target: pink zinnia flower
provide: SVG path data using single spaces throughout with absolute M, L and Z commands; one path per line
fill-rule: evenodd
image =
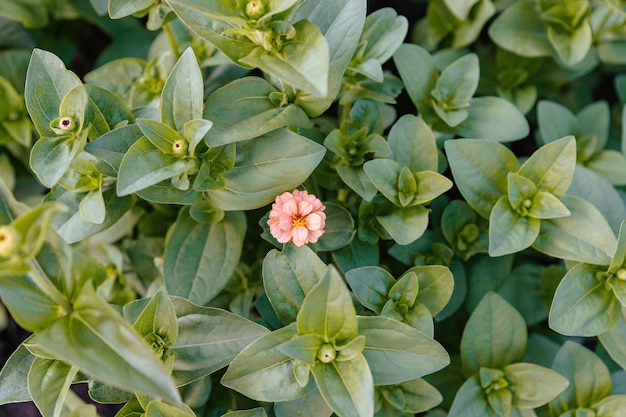
M 268 224 L 270 228 L 270 233 L 281 243 L 286 243 L 292 241 L 297 246 L 301 246 L 309 242 L 316 242 L 324 232 L 326 216 L 324 212 L 325 207 L 320 200 L 306 191 L 294 190 L 293 193 L 286 192 L 276 197 L 275 203 L 272 206 L 269 216 Z

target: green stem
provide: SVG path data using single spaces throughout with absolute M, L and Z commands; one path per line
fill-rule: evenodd
M 176 61 L 180 58 L 180 54 L 178 49 L 178 45 L 175 38 L 174 34 L 169 24 L 170 23 L 163 25 L 163 29 L 168 39 L 174 54 Z
M 29 276 L 35 283 L 40 290 L 55 303 L 59 305 L 68 314 L 73 311 L 72 303 L 53 285 L 37 261 L 33 259 L 29 263 L 31 268 L 28 274 Z

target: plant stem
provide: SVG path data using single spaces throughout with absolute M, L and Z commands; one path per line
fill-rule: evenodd
M 175 38 L 174 34 L 169 24 L 170 23 L 163 25 L 163 29 L 168 39 L 175 57 L 176 62 L 180 58 L 180 54 L 178 49 L 178 45 Z

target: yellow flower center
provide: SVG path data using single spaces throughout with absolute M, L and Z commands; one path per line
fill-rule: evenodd
M 297 215 L 293 217 L 292 223 L 292 227 L 297 227 L 302 226 L 306 227 L 307 225 L 306 219 L 304 217 Z

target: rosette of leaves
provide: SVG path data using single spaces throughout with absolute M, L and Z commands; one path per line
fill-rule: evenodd
M 608 141 L 610 122 L 610 110 L 608 104 L 604 101 L 600 101 L 589 104 L 575 114 L 561 104 L 543 100 L 537 104 L 537 118 L 539 130 L 539 136 L 544 143 L 548 143 L 551 138 L 572 135 L 576 136 L 576 143 L 577 153 L 576 160 L 578 164 L 582 165 L 603 177 L 613 185 L 626 185 L 626 159 L 621 152 L 605 148 Z
M 408 244 L 419 238 L 427 230 L 429 209 L 424 206 L 452 187 L 452 182 L 438 172 L 438 152 L 433 134 L 424 121 L 414 115 L 404 115 L 391 128 L 387 142 L 391 150 L 391 158 L 378 158 L 364 163 L 363 170 L 373 185 L 387 199 L 373 203 L 375 207 L 371 214 L 390 237 L 400 244 Z
M 325 265 L 306 245 L 299 248 L 288 245 L 284 252 L 272 251 L 266 257 L 263 267 L 264 283 L 268 297 L 279 318 L 290 324 L 256 340 L 241 352 L 233 361 L 221 381 L 225 385 L 253 399 L 278 403 L 274 407 L 277 416 L 288 416 L 281 411 L 290 409 L 290 405 L 321 396 L 327 407 L 317 407 L 311 411 L 311 416 L 328 416 L 333 412 L 340 416 L 372 416 L 374 412 L 374 387 L 395 385 L 414 380 L 443 367 L 448 363 L 448 355 L 439 344 L 419 331 L 401 322 L 385 317 L 358 317 L 352 301 L 350 292 L 334 267 Z
M 489 255 L 498 256 L 518 252 L 531 246 L 541 252 L 561 258 L 601 264 L 610 258 L 615 246 L 615 237 L 608 223 L 595 206 L 583 199 L 565 195 L 573 178 L 576 161 L 575 137 L 568 136 L 544 145 L 536 151 L 521 165 L 513 153 L 503 145 L 496 142 L 470 139 L 450 140 L 444 143 L 452 173 L 461 193 L 469 205 L 482 217 L 489 219 Z
M 408 269 L 397 281 L 390 273 L 379 267 L 362 267 L 349 270 L 346 274 L 346 280 L 360 303 L 380 316 L 388 317 L 406 323 L 427 335 L 433 337 L 434 330 L 433 319 L 447 304 L 451 297 L 454 285 L 454 279 L 449 269 L 445 266 L 432 265 L 428 266 L 418 266 Z
M 489 241 L 488 228 L 488 223 L 481 217 L 465 202 L 461 200 L 454 200 L 447 205 L 442 214 L 441 221 L 441 231 L 447 241 L 454 250 L 454 253 L 466 261 L 475 254 L 488 252 Z
M 493 42 L 502 48 L 522 56 L 530 57 L 551 56 L 565 64 L 565 66 L 572 67 L 580 63 L 585 59 L 591 48 L 593 35 L 590 20 L 592 9 L 591 1 L 585 0 L 567 0 L 563 1 L 549 0 L 540 0 L 535 3 L 524 0 L 512 3 L 496 18 L 489 28 L 489 35 Z
M 300 0 L 283 0 L 279 1 L 253 0 L 242 2 L 230 2 L 215 0 L 200 3 L 192 0 L 176 0 L 168 2 L 179 17 L 192 29 L 215 45 L 226 55 L 238 64 L 259 69 L 283 81 L 287 84 L 319 96 L 327 95 L 328 88 L 329 54 L 328 45 L 318 27 L 307 20 L 293 22 L 289 20 Z
M 558 351 L 552 365 L 552 369 L 569 380 L 569 385 L 555 398 L 550 401 L 550 414 L 558 417 L 591 416 L 603 417 L 616 416 L 622 413 L 626 407 L 626 395 L 612 394 L 612 380 L 608 369 L 604 362 L 595 354 L 583 346 L 573 341 L 566 341 Z
M 360 98 L 369 99 L 384 103 L 395 104 L 395 98 L 402 90 L 402 82 L 392 74 L 384 72 L 382 65 L 388 61 L 404 40 L 408 29 L 408 20 L 403 16 L 398 16 L 393 8 L 382 8 L 368 15 L 356 50 L 349 63 L 343 78 L 343 90 L 339 101 L 340 105 L 347 105 Z
M 521 112 L 510 102 L 500 97 L 474 97 L 479 81 L 479 64 L 477 55 L 470 53 L 462 56 L 443 68 L 438 68 L 436 61 L 425 49 L 417 45 L 403 44 L 394 55 L 394 61 L 409 97 L 426 123 L 436 132 L 458 135 L 464 137 L 479 137 L 504 142 L 519 139 L 526 136 L 529 130 L 528 122 Z M 508 120 L 506 127 L 498 123 L 499 120 Z
M 623 48 L 626 41 L 626 15 L 623 1 L 619 0 L 609 0 L 606 2 L 594 4 L 592 14 L 590 20 L 592 26 L 594 37 L 594 44 L 599 60 L 603 63 L 613 65 L 622 65 L 626 62 L 622 53 Z
M 501 297 L 494 293 L 487 293 L 473 312 L 464 329 L 461 341 L 461 355 L 462 373 L 467 378 L 454 397 L 448 416 L 453 417 L 505 417 L 526 415 L 525 411 L 539 407 L 551 401 L 568 386 L 568 380 L 553 370 L 532 363 L 522 362 L 526 348 L 527 340 L 526 325 L 521 315 Z
M 381 122 L 382 112 L 379 104 L 369 100 L 357 100 L 350 109 L 350 119 L 344 120 L 340 128 L 332 130 L 324 140 L 324 146 L 334 154 L 333 163 L 334 168 L 343 182 L 366 201 L 372 201 L 378 190 L 364 170 L 364 165 L 368 160 L 390 156 L 391 152 L 390 146 L 383 136 L 384 127 Z
M 42 50 L 34 49 L 26 76 L 25 95 L 26 106 L 40 137 L 31 149 L 30 164 L 33 171 L 42 184 L 48 187 L 53 187 L 68 169 L 72 161 L 84 148 L 91 127 L 88 112 L 89 97 L 85 87 L 75 74 L 66 69 L 62 61 L 51 53 Z
M 560 282 L 555 292 L 550 311 L 549 322 L 551 328 L 560 333 L 568 335 L 589 336 L 596 336 L 611 330 L 620 318 L 622 309 L 626 304 L 626 222 L 622 222 L 617 245 L 609 265 L 582 263 L 576 265 L 569 270 Z
M 447 40 L 452 48 L 459 49 L 471 44 L 477 39 L 486 23 L 496 13 L 496 8 L 491 0 L 467 0 L 463 1 L 438 0 L 429 2 L 426 11 L 426 17 L 419 20 L 413 31 L 412 38 L 413 43 L 421 45 L 430 51 L 434 50 L 442 41 Z

